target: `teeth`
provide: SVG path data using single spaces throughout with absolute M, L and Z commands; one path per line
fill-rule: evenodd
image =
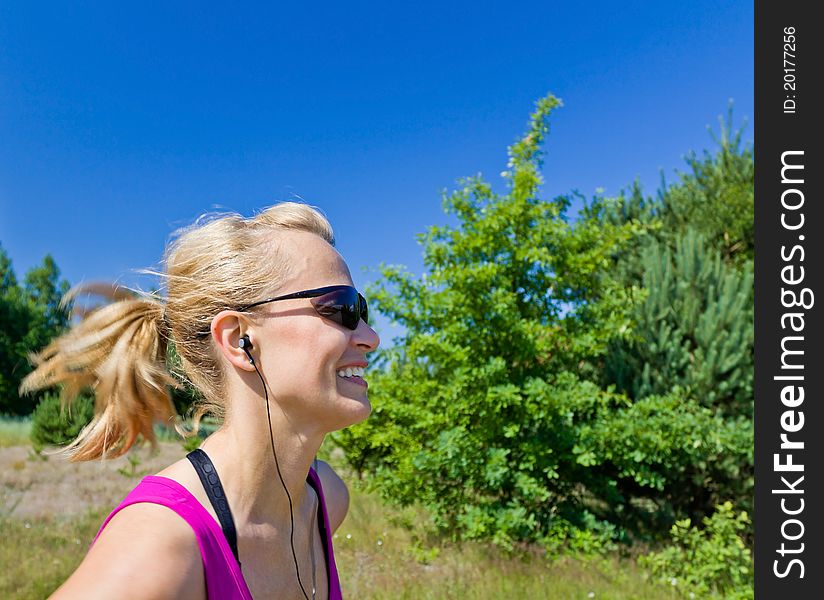
M 337 372 L 337 376 L 348 378 L 354 376 L 363 377 L 365 370 L 363 367 L 347 367 L 346 369 L 342 369 Z

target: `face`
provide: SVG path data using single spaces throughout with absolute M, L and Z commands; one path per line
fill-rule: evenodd
M 309 298 L 273 302 L 251 309 L 255 316 L 247 332 L 257 349 L 256 362 L 266 380 L 270 395 L 286 413 L 290 421 L 305 427 L 314 427 L 325 432 L 337 430 L 365 419 L 371 411 L 365 379 L 355 375 L 347 377 L 345 371 L 367 367 L 367 354 L 377 348 L 380 340 L 374 330 L 361 320 L 354 331 L 317 314 Z M 289 257 L 290 275 L 280 289 L 271 291 L 273 296 L 333 285 L 353 285 L 347 265 L 335 249 L 320 237 L 306 232 L 289 232 L 281 237 L 280 250 Z

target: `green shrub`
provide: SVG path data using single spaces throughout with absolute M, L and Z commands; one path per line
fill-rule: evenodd
M 45 395 L 33 412 L 30 438 L 35 449 L 39 451 L 48 446 L 60 446 L 71 442 L 92 419 L 94 415 L 94 400 L 87 396 L 79 396 L 70 407 L 62 408 L 58 394 L 51 393 Z
M 675 519 L 690 517 L 697 524 L 725 499 L 746 510 L 752 496 L 752 266 L 744 237 L 747 212 L 714 208 L 726 201 L 725 190 L 741 190 L 734 205 L 742 206 L 751 190 L 751 152 L 738 146 L 739 137 L 722 133 L 720 153 L 688 162 L 692 170 L 675 186 L 662 185 L 658 199 L 644 198 L 640 186 L 611 199 L 599 192 L 591 201 L 575 194 L 544 199 L 542 189 L 543 143 L 549 131 L 549 117 L 561 101 L 549 95 L 539 101 L 524 136 L 509 148 L 509 160 L 500 187 L 474 176 L 442 198 L 452 224 L 431 227 L 418 238 L 423 250 L 423 272 L 419 277 L 399 265 L 382 265 L 381 279 L 368 289 L 371 306 L 405 331 L 377 353 L 368 375 L 373 413 L 369 420 L 333 435 L 353 469 L 393 504 L 425 506 L 442 532 L 466 540 L 490 540 L 507 549 L 524 542 L 590 554 L 633 540 L 648 542 L 664 538 Z M 576 216 L 569 214 L 576 198 L 586 206 Z
M 734 513 L 732 502 L 727 502 L 717 506 L 714 515 L 703 519 L 704 529 L 691 526 L 690 519 L 678 520 L 671 530 L 672 546 L 640 559 L 640 564 L 650 570 L 655 578 L 676 587 L 685 595 L 692 593 L 696 597 L 705 597 L 709 594 L 716 594 L 726 599 L 743 600 L 753 599 L 753 570 L 752 555 L 741 535 L 751 528 L 751 522 L 746 512 Z

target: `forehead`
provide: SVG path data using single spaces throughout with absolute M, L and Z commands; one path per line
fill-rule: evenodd
M 279 233 L 276 244 L 279 252 L 287 264 L 287 274 L 283 288 L 308 289 L 339 284 L 352 285 L 352 279 L 347 265 L 338 251 L 322 238 L 315 234 L 303 231 L 288 231 Z

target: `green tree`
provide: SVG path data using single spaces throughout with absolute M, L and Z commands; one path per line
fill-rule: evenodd
M 746 215 L 720 210 L 702 220 L 697 216 L 735 193 L 738 203 L 747 197 L 746 176 L 751 155 L 739 148 L 740 136 L 722 135 L 722 152 L 687 161 L 691 170 L 655 198 L 645 198 L 638 183 L 616 198 L 597 196 L 572 220 L 567 214 L 573 197 L 540 199 L 542 144 L 549 129 L 549 115 L 561 103 L 550 95 L 538 102 L 525 135 L 510 148 L 505 193 L 498 193 L 479 176 L 462 180 L 460 189 L 444 196 L 444 209 L 458 221 L 454 226 L 431 227 L 421 238 L 426 272 L 418 279 L 400 266 L 382 266 L 383 280 L 370 291 L 378 309 L 406 329 L 393 347 L 382 351 L 371 376 L 374 414 L 368 421 L 337 435 L 349 462 L 388 498 L 403 504 L 421 502 L 431 509 L 441 529 L 462 538 L 489 538 L 508 546 L 516 540 L 536 540 L 549 545 L 564 541 L 584 547 L 627 534 L 660 536 L 681 516 L 700 519 L 726 498 L 745 503 L 752 486 L 752 270 L 745 239 Z
M 0 413 L 13 411 L 17 404 L 17 388 L 22 377 L 18 374 L 27 368 L 21 353 L 21 343 L 28 331 L 28 312 L 10 260 L 6 252 L 0 244 Z
M 19 415 L 32 413 L 41 395 L 21 397 L 18 393 L 19 382 L 31 371 L 28 355 L 41 349 L 66 328 L 69 320 L 69 307 L 60 306 L 60 300 L 69 288 L 68 282 L 60 279 L 59 269 L 50 254 L 45 257 L 42 264 L 29 270 L 24 277 L 23 285 L 19 284 L 13 270 L 11 262 L 5 250 L 0 245 L 0 412 Z
M 64 331 L 69 323 L 70 307 L 61 306 L 61 299 L 69 289 L 69 283 L 65 280 L 60 281 L 60 272 L 54 260 L 50 255 L 46 255 L 41 265 L 30 269 L 26 274 L 24 280 L 24 296 L 30 308 L 31 319 L 29 325 L 29 332 L 24 342 L 29 351 L 37 351 L 46 345 L 55 337 Z
M 643 293 L 632 297 L 631 326 L 623 335 L 613 337 L 601 374 L 601 387 L 613 386 L 640 406 L 656 402 L 655 397 L 668 395 L 680 398 L 677 417 L 691 423 L 702 413 L 713 418 L 718 435 L 698 423 L 684 442 L 696 446 L 690 459 L 676 467 L 671 460 L 652 461 L 650 455 L 627 448 L 605 430 L 601 431 L 611 442 L 599 446 L 610 455 L 604 462 L 592 462 L 616 473 L 615 489 L 625 498 L 638 497 L 638 482 L 626 468 L 630 458 L 643 454 L 647 469 L 656 468 L 665 493 L 651 497 L 662 524 L 684 514 L 697 522 L 710 513 L 714 505 L 732 499 L 740 510 L 752 510 L 753 474 L 753 246 L 753 159 L 751 149 L 741 145 L 742 130 L 732 133 L 731 111 L 715 139 L 718 150 L 704 153 L 700 161 L 693 152 L 687 159 L 688 168 L 674 185 L 661 187 L 656 200 L 645 199 L 638 185 L 616 202 L 596 201 L 584 213 L 586 219 L 619 223 L 637 219 L 647 224 L 647 232 L 629 252 L 614 257 L 605 275 L 625 286 L 640 286 Z M 677 449 L 671 449 L 671 458 L 685 455 Z M 616 431 L 621 431 L 620 414 L 616 414 Z
M 666 393 L 675 386 L 687 388 L 700 404 L 733 416 L 752 414 L 753 384 L 753 277 L 751 262 L 745 262 L 741 269 L 725 264 L 719 252 L 708 244 L 702 235 L 688 227 L 677 240 L 674 251 L 658 242 L 646 246 L 638 263 L 643 268 L 644 298 L 635 303 L 634 336 L 620 338 L 608 354 L 604 371 L 606 379 L 633 398 Z
M 383 369 L 372 373 L 375 414 L 366 423 L 340 433 L 340 441 L 354 467 L 372 474 L 372 482 L 388 496 L 402 503 L 422 501 L 432 508 L 442 529 L 467 538 L 490 537 L 505 545 L 520 539 L 551 539 L 572 530 L 597 529 L 580 491 L 596 474 L 578 461 L 574 449 L 582 427 L 622 400 L 582 377 L 593 374 L 607 347 L 608 333 L 628 325 L 627 296 L 634 292 L 615 285 L 601 273 L 609 258 L 641 232 L 634 222 L 614 225 L 586 221 L 573 228 L 567 217 L 570 198 L 540 199 L 542 143 L 549 129 L 549 115 L 561 103 L 551 95 L 538 102 L 525 136 L 510 147 L 506 194 L 498 194 L 479 176 L 462 181 L 462 188 L 444 196 L 444 208 L 457 218 L 458 226 L 432 227 L 421 239 L 427 273 L 419 280 L 400 267 L 383 267 L 384 281 L 371 292 L 379 309 L 406 328 L 406 334 L 381 357 Z
M 685 229 L 693 228 L 705 236 L 710 246 L 720 252 L 725 261 L 740 265 L 752 261 L 754 254 L 754 166 L 752 148 L 748 145 L 742 145 L 743 129 L 733 130 L 732 106 L 725 119 L 719 119 L 720 131 L 718 135 L 711 133 L 717 147 L 715 154 L 705 150 L 700 156 L 693 152 L 687 156 L 688 172 L 680 173 L 678 184 L 662 190 L 660 215 L 663 222 L 662 232 L 669 234 L 670 239 L 680 236 Z

